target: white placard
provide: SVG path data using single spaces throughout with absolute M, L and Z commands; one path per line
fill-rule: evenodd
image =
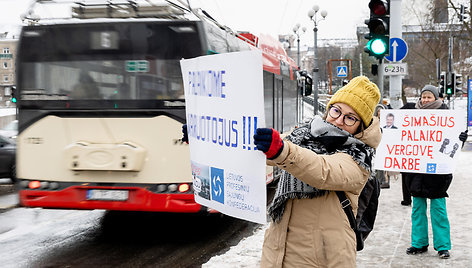
M 394 171 L 417 173 L 446 174 L 453 173 L 456 161 L 461 150 L 462 143 L 459 139 L 459 134 L 466 129 L 466 125 L 465 116 L 453 110 L 392 110 L 381 110 L 380 121 L 383 132 L 381 143 L 377 149 L 374 164 L 375 169 Z M 391 119 L 393 114 L 393 127 L 388 128 L 387 119 Z
M 265 127 L 263 84 L 263 74 L 262 55 L 260 51 L 246 51 L 205 56 L 180 61 L 185 89 L 186 112 L 195 197 L 197 203 L 214 209 L 231 216 L 263 224 L 266 224 L 266 185 L 265 181 L 266 163 L 265 155 L 257 150 L 253 142 L 253 137 L 256 127 Z

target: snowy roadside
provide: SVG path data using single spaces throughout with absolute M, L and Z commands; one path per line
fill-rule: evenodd
M 253 235 L 245 238 L 239 242 L 239 244 L 230 248 L 227 252 L 221 255 L 215 256 L 206 263 L 201 266 L 204 268 L 231 268 L 235 267 L 254 268 L 259 267 L 261 256 L 265 230 L 269 226 L 269 222 L 265 225 L 262 225 L 256 229 Z

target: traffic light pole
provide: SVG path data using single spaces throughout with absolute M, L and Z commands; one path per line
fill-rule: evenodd
M 455 94 L 455 80 L 453 77 L 454 75 L 452 66 L 453 64 L 452 60 L 453 56 L 453 37 L 451 31 L 450 34 L 448 48 L 448 55 L 447 74 L 447 83 L 451 83 L 451 94 L 448 94 L 447 97 L 448 102 L 448 106 L 453 109 L 454 103 L 454 98 L 452 104 L 452 108 L 451 105 L 451 100 L 450 96 L 454 94 Z
M 452 65 L 453 46 L 453 38 L 451 34 L 449 38 L 448 49 L 448 60 L 447 71 L 448 73 L 453 72 Z
M 390 0 L 390 38 L 402 38 L 401 6 L 402 0 Z M 389 93 L 390 103 L 393 109 L 400 109 L 403 105 L 401 97 L 402 87 L 402 76 L 390 76 L 389 83 L 390 81 L 389 88 Z
M 380 90 L 381 96 L 381 98 L 379 102 L 381 104 L 383 104 L 384 93 L 384 68 L 383 59 L 379 59 L 378 70 L 378 76 L 377 85 Z

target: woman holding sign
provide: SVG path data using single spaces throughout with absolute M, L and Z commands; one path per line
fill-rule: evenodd
M 447 191 L 452 180 L 452 174 L 405 173 L 404 174 L 406 182 L 413 198 L 412 215 L 411 247 L 407 248 L 406 253 L 412 255 L 426 252 L 429 246 L 428 231 L 427 204 L 427 199 L 430 199 L 430 212 L 433 237 L 434 249 L 437 250 L 440 258 L 445 259 L 450 257 L 449 249 L 451 249 L 450 228 L 449 222 L 447 214 L 445 197 L 448 197 Z M 448 109 L 447 105 L 439 98 L 439 92 L 437 87 L 430 85 L 426 85 L 421 91 L 421 96 L 415 106 L 416 109 Z M 467 138 L 467 132 L 462 132 L 458 138 L 464 143 Z
M 269 208 L 269 212 L 272 222 L 265 235 L 261 267 L 356 267 L 356 236 L 340 203 L 336 191 L 345 193 L 351 203 L 355 216 L 358 209 L 358 197 L 368 179 L 374 179 L 372 168 L 372 156 L 382 137 L 378 118 L 373 117 L 374 110 L 380 99 L 379 88 L 366 77 L 361 76 L 353 79 L 345 86 L 335 93 L 328 104 L 326 115 L 322 118 L 317 116 L 308 124 L 295 129 L 284 141 L 276 130 L 268 128 L 258 128 L 254 137 L 257 148 L 266 154 L 269 165 L 277 166 L 283 170 L 273 202 Z

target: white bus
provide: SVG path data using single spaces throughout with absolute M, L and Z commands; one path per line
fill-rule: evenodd
M 204 55 L 262 48 L 264 60 L 264 80 L 266 125 L 283 132 L 296 125 L 298 96 L 296 65 L 286 54 L 279 42 L 267 37 L 257 37 L 248 33 L 234 33 L 202 15 L 188 20 L 186 10 L 173 5 L 140 7 L 128 3 L 120 5 L 120 10 L 128 9 L 131 19 L 124 18 L 123 12 L 116 16 L 113 5 L 74 6 L 74 14 L 82 19 L 27 26 L 23 27 L 18 49 L 17 74 L 17 87 L 19 118 L 17 169 L 20 204 L 29 207 L 181 212 L 192 213 L 208 210 L 194 201 L 188 144 L 181 142 L 181 129 L 185 121 L 185 101 L 179 59 Z M 160 14 L 149 18 L 151 7 Z M 94 19 L 87 19 L 87 14 L 93 14 Z M 139 15 L 142 9 L 147 15 Z M 106 15 L 113 18 L 97 18 Z

